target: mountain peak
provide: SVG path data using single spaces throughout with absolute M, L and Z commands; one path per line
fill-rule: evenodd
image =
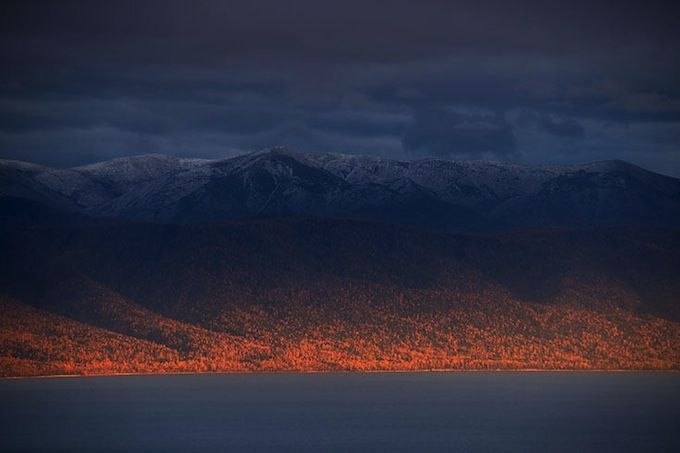
M 301 158 L 305 156 L 305 154 L 296 151 L 287 147 L 283 146 L 274 146 L 276 147 L 267 148 L 256 151 L 248 155 L 260 157 L 265 156 L 286 156 L 296 158 Z

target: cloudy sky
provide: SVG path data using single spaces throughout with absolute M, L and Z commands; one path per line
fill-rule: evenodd
M 153 153 L 219 158 L 281 144 L 300 151 L 359 153 L 401 158 L 493 159 L 537 164 L 570 163 L 621 158 L 666 174 L 680 176 L 680 8 L 653 1 L 468 1 L 283 1 L 279 0 L 217 1 L 4 1 L 0 9 L 0 158 L 20 159 L 56 166 L 70 166 L 126 155 Z

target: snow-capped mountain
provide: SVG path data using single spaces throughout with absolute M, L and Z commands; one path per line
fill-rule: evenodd
M 222 160 L 186 159 L 160 155 L 128 157 L 71 169 L 56 169 L 15 161 L 0 161 L 0 215 L 6 222 L 25 218 L 26 210 L 34 214 L 28 217 L 34 222 L 43 210 L 62 214 L 72 222 L 74 218 L 109 219 L 172 223 L 203 223 L 266 215 L 303 215 L 360 219 L 419 225 L 452 230 L 492 229 L 502 227 L 588 226 L 599 225 L 680 225 L 680 180 L 652 173 L 620 160 L 570 166 L 531 167 L 507 163 L 430 160 L 399 161 L 376 157 L 335 154 L 300 154 L 281 147 Z

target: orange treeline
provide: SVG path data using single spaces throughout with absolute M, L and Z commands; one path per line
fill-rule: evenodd
M 111 323 L 108 327 L 96 326 L 32 307 L 6 297 L 0 298 L 0 374 L 6 376 L 61 374 L 79 374 L 297 370 L 305 371 L 357 370 L 504 369 L 680 369 L 680 324 L 607 304 L 573 303 L 566 300 L 549 305 L 521 303 L 497 294 L 477 293 L 456 299 L 454 294 L 412 294 L 408 297 L 395 297 L 393 304 L 341 291 L 321 305 L 285 294 L 286 302 L 269 305 L 224 305 L 219 314 L 193 323 L 181 322 L 126 302 L 109 303 L 101 308 Z M 427 298 L 427 306 L 418 298 Z

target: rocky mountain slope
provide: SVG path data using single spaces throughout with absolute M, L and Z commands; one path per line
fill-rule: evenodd
M 610 226 L 619 225 L 680 226 L 680 180 L 652 173 L 622 161 L 609 161 L 577 166 L 549 167 L 531 167 L 502 163 L 425 160 L 405 162 L 365 156 L 330 154 L 301 154 L 285 149 L 276 149 L 216 161 L 178 158 L 158 155 L 131 157 L 70 169 L 54 169 L 14 161 L 0 161 L 0 218 L 5 223 L 55 223 L 78 223 L 97 221 L 135 221 L 186 224 L 220 222 L 237 219 L 295 214 L 323 218 L 342 218 L 424 226 L 447 231 L 488 231 L 529 227 Z

